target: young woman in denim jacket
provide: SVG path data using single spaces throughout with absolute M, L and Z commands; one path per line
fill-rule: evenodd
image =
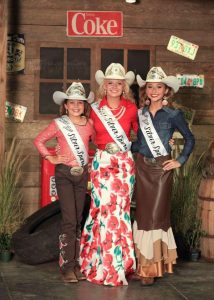
M 149 72 L 145 81 L 137 74 L 137 81 L 140 88 L 140 97 L 143 102 L 143 108 L 139 109 L 138 113 L 139 119 L 139 127 L 137 135 L 137 140 L 132 147 L 133 152 L 137 152 L 136 167 L 136 216 L 133 227 L 133 231 L 137 262 L 137 268 L 136 277 L 140 278 L 142 286 L 154 284 L 154 278 L 163 276 L 164 272 L 172 273 L 174 264 L 177 257 L 176 246 L 170 223 L 170 202 L 173 179 L 173 169 L 178 168 L 186 162 L 193 149 L 195 141 L 194 137 L 190 130 L 181 110 L 170 108 L 168 102 L 171 96 L 178 91 L 179 87 L 178 79 L 174 76 L 167 76 L 160 67 L 153 67 Z M 184 147 L 180 155 L 175 159 L 171 159 L 171 147 L 169 142 L 173 134 L 176 130 L 180 132 L 184 139 Z

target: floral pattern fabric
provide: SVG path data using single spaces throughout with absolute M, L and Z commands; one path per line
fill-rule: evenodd
M 91 179 L 92 186 L 91 195 L 92 199 L 89 214 L 84 227 L 81 239 L 80 252 L 80 262 L 81 270 L 86 276 L 88 281 L 99 284 L 116 286 L 121 285 L 127 285 L 126 275 L 133 273 L 136 267 L 135 262 L 134 247 L 132 233 L 130 215 L 130 201 L 133 191 L 135 179 L 134 171 L 134 163 L 131 152 L 119 153 L 113 155 L 98 149 L 92 162 Z

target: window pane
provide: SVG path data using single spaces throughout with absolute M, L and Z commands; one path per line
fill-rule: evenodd
M 148 50 L 128 50 L 128 69 L 129 71 L 133 71 L 135 74 L 135 75 L 139 74 L 144 80 L 150 68 L 150 51 Z M 137 84 L 133 84 L 131 87 L 132 92 L 135 99 L 136 105 L 139 106 L 139 87 Z
M 86 48 L 74 48 L 72 49 L 68 49 L 67 54 L 67 75 L 68 79 L 79 80 L 90 80 L 90 64 L 91 66 L 90 59 L 90 49 Z
M 123 65 L 124 64 L 124 60 L 123 55 L 124 57 L 123 51 L 124 53 L 123 49 L 101 49 L 101 70 L 104 72 L 109 65 L 114 62 L 115 63 L 119 63 Z
M 53 98 L 53 93 L 56 91 L 62 91 L 62 83 L 40 83 L 40 87 L 39 104 L 39 113 L 42 114 L 58 114 L 59 112 L 59 106 L 54 103 Z
M 40 48 L 40 78 L 57 79 L 62 79 L 63 77 L 64 54 L 64 49 L 62 48 Z
M 128 50 L 128 70 L 132 71 L 136 74 L 135 75 L 139 74 L 143 79 L 145 79 L 150 67 L 150 51 L 148 50 Z

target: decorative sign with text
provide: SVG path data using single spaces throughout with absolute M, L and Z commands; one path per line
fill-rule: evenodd
M 24 120 L 25 115 L 27 110 L 27 107 L 17 104 L 6 101 L 5 106 L 5 116 L 9 119 L 16 121 L 23 122 Z
M 176 76 L 178 79 L 181 87 L 192 87 L 203 88 L 204 86 L 204 75 L 186 74 L 176 74 Z
M 25 65 L 25 43 L 24 34 L 8 34 L 7 39 L 7 72 L 10 73 L 24 73 Z
M 114 11 L 67 11 L 67 36 L 70 37 L 119 37 L 123 36 L 123 16 L 122 12 Z
M 188 58 L 194 60 L 199 47 L 198 45 L 192 43 L 179 38 L 175 36 L 171 36 L 167 48 L 168 50 L 180 55 Z

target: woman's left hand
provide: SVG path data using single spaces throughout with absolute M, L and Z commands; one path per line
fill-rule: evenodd
M 177 160 L 171 159 L 172 160 L 168 160 L 163 163 L 163 169 L 164 171 L 168 171 L 172 169 L 179 168 L 181 165 Z

